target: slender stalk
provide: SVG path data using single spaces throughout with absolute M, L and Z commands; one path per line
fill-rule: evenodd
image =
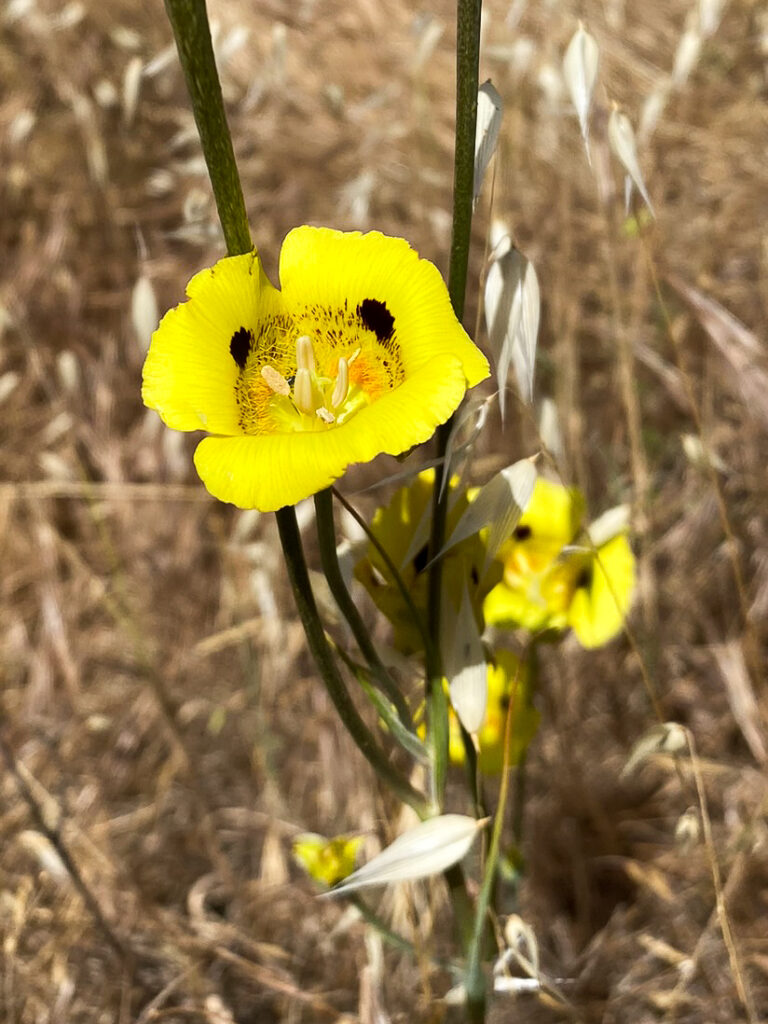
M 457 0 L 457 77 L 456 100 L 456 136 L 455 141 L 453 219 L 448 285 L 454 312 L 461 321 L 464 313 L 472 214 L 474 175 L 474 160 L 479 79 L 479 55 L 482 0 Z
M 221 89 L 213 51 L 205 0 L 165 0 L 166 11 L 173 30 L 213 190 L 220 220 L 229 256 L 250 252 L 253 247 L 250 235 L 244 199 L 223 104 Z
M 413 619 L 414 624 L 419 632 L 428 658 L 431 647 L 431 638 L 427 629 L 421 613 L 417 608 L 405 584 L 401 574 L 389 554 L 360 514 L 336 488 L 332 488 L 334 495 L 339 502 L 349 513 L 363 530 L 371 543 L 382 559 L 397 587 Z
M 480 23 L 482 0 L 457 0 L 457 67 L 453 218 L 448 287 L 455 314 L 460 321 L 464 313 L 471 229 L 479 63 Z M 441 660 L 434 654 L 427 658 L 427 699 L 433 757 L 432 798 L 438 808 L 442 807 L 447 769 L 448 719 L 447 699 L 443 689 Z M 449 490 L 442 488 L 443 474 L 450 470 L 443 462 L 453 422 L 452 418 L 437 430 L 437 451 L 429 559 L 434 560 L 444 545 Z M 438 559 L 430 566 L 428 582 L 428 626 L 434 650 L 439 651 L 442 581 L 442 560 Z
M 206 161 L 229 254 L 233 255 L 249 252 L 252 246 L 243 196 L 223 104 L 204 0 L 166 0 L 166 8 L 174 33 Z M 358 713 L 348 694 L 325 637 L 311 590 L 294 509 L 288 506 L 276 514 L 289 576 L 310 649 L 336 709 L 359 748 L 382 780 L 386 782 L 399 797 L 420 813 L 424 813 L 424 799 L 389 762 Z
M 310 650 L 331 699 L 342 721 L 360 750 L 380 777 L 404 803 L 408 803 L 422 818 L 426 813 L 425 800 L 388 760 L 360 715 L 349 695 L 325 635 L 312 592 L 294 509 L 288 507 L 278 510 L 276 517 L 289 579 Z
M 400 690 L 378 655 L 367 628 L 348 590 L 339 565 L 333 516 L 333 501 L 331 489 L 327 489 L 316 494 L 314 499 L 319 547 L 322 567 L 334 599 L 349 625 L 360 650 L 368 665 L 375 681 L 394 705 L 402 721 L 408 726 L 412 725 L 409 708 Z
M 491 837 L 481 890 L 477 901 L 472 939 L 469 949 L 464 982 L 467 1000 L 467 1020 L 472 1024 L 481 1024 L 485 1021 L 486 989 L 481 963 L 481 958 L 486 936 L 486 919 L 495 883 L 506 804 L 509 791 L 510 753 L 513 723 L 521 671 L 517 671 L 506 716 L 504 740 L 504 758 L 498 804 Z

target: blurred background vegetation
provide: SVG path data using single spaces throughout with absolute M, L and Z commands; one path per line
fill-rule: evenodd
M 0 720 L 0 1020 L 14 1022 L 440 1021 L 446 980 L 376 946 L 340 904 L 319 901 L 290 858 L 295 833 L 363 830 L 383 842 L 393 812 L 339 726 L 307 657 L 282 570 L 273 518 L 217 505 L 197 482 L 190 458 L 196 438 L 167 431 L 140 403 L 140 367 L 157 314 L 180 300 L 188 277 L 223 253 L 209 186 L 164 10 L 159 2 L 8 0 L 0 14 Z M 766 626 L 768 607 L 768 361 L 764 342 L 768 308 L 768 106 L 768 15 L 757 1 L 730 0 L 696 53 L 689 37 L 712 2 L 486 2 L 481 68 L 506 102 L 494 184 L 477 209 L 467 325 L 474 335 L 490 221 L 501 219 L 539 271 L 543 302 L 536 398 L 556 401 L 565 475 L 587 493 L 592 516 L 620 501 L 634 501 L 640 587 L 627 638 L 591 653 L 568 641 L 544 657 L 538 703 L 543 722 L 529 754 L 521 913 L 538 938 L 542 967 L 569 1003 L 534 995 L 497 1003 L 498 1021 L 734 1022 L 768 1015 L 768 900 Z M 453 106 L 453 7 L 444 1 L 211 3 L 221 74 L 254 236 L 273 280 L 281 238 L 296 223 L 401 234 L 445 270 L 449 245 Z M 592 171 L 562 82 L 561 57 L 580 16 L 601 45 L 601 72 L 592 119 Z M 605 128 L 613 101 L 631 117 L 657 223 L 624 217 L 621 174 L 610 161 Z M 423 948 L 441 950 L 449 917 L 438 886 L 387 894 L 381 908 Z M 475 464 L 478 478 L 540 447 L 535 416 L 513 402 L 505 430 L 494 418 Z M 660 752 L 629 777 L 620 775 L 637 740 L 658 722 L 648 684 L 663 719 L 683 722 L 697 739 L 696 771 Z M 388 492 L 354 493 L 400 467 L 385 459 L 347 475 L 343 488 L 367 515 Z M 83 886 L 77 885 L 43 832 L 58 828 Z M 723 942 L 723 907 L 733 934 Z

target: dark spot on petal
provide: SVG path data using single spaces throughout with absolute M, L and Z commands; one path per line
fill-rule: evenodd
M 381 342 L 387 341 L 392 337 L 394 330 L 394 318 L 384 303 L 374 299 L 365 299 L 357 308 L 357 313 L 365 327 L 373 331 Z
M 253 341 L 253 333 L 244 327 L 240 327 L 233 335 L 230 342 L 230 352 L 234 360 L 240 369 L 244 369 L 251 350 L 251 346 Z
M 526 525 L 519 525 L 514 532 L 515 539 L 522 541 L 528 539 L 532 534 L 532 530 L 530 526 Z
M 421 573 L 426 567 L 428 559 L 428 546 L 426 543 L 416 554 L 413 560 L 413 564 L 417 574 Z
M 593 569 L 591 565 L 586 565 L 581 571 L 576 581 L 576 589 L 588 589 L 591 587 L 593 580 Z
M 470 577 L 473 583 L 477 586 L 479 583 L 479 574 L 477 568 L 473 565 L 470 571 Z

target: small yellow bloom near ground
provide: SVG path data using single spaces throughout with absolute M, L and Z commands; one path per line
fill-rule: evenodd
M 509 760 L 509 765 L 516 765 L 537 731 L 541 714 L 529 703 L 530 678 L 527 668 L 511 651 L 500 650 L 495 653 L 496 663 L 488 665 L 488 697 L 485 719 L 477 737 L 479 746 L 478 763 L 480 771 L 487 775 L 496 775 L 502 771 L 504 759 L 504 741 L 507 711 L 513 699 Z M 452 709 L 450 713 L 449 754 L 452 763 L 463 764 L 465 757 L 465 751 L 458 719 Z
M 329 887 L 334 886 L 353 872 L 358 852 L 363 840 L 362 836 L 342 835 L 328 839 L 315 833 L 308 833 L 297 836 L 293 844 L 293 853 L 295 859 L 311 878 Z
M 369 461 L 381 452 L 396 455 L 428 439 L 458 406 L 466 390 L 489 375 L 488 363 L 454 317 L 444 282 L 434 265 L 420 257 L 403 239 L 302 226 L 288 233 L 280 253 L 280 291 L 268 281 L 256 253 L 224 259 L 196 275 L 187 287 L 188 300 L 167 313 L 154 335 L 144 367 L 142 399 L 174 430 L 209 432 L 195 452 L 195 466 L 213 496 L 241 507 L 271 511 L 296 502 L 330 485 L 352 463 Z
M 396 491 L 387 506 L 377 509 L 370 528 L 394 563 L 417 609 L 426 616 L 428 551 L 435 472 L 431 469 L 422 472 L 408 485 Z M 394 644 L 400 652 L 408 654 L 421 650 L 422 638 L 410 611 L 386 564 L 373 546 L 369 543 L 365 557 L 355 565 L 355 575 L 369 593 L 376 605 L 394 627 Z M 443 558 L 443 586 L 445 599 L 451 601 L 457 611 L 466 582 L 475 611 L 479 628 L 482 633 L 482 600 L 500 576 L 500 565 L 494 564 L 485 572 L 485 545 L 480 535 L 476 535 L 452 547 Z M 468 506 L 469 496 L 466 491 L 457 489 L 453 481 L 450 486 L 447 531 L 448 536 Z
M 631 604 L 635 583 L 635 560 L 625 532 L 621 532 L 596 548 L 591 548 L 583 529 L 584 502 L 579 492 L 539 478 L 531 501 L 509 541 L 500 549 L 499 558 L 503 564 L 503 579 L 486 598 L 483 609 L 487 624 L 510 628 L 521 627 L 534 632 L 572 628 L 582 647 L 591 648 L 605 644 L 620 631 Z

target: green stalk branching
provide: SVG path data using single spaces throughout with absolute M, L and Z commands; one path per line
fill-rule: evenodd
M 461 322 L 464 312 L 471 230 L 474 177 L 474 156 L 479 78 L 480 21 L 482 0 L 457 0 L 457 70 L 453 213 L 448 289 L 455 315 Z M 428 628 L 433 644 L 426 663 L 429 730 L 433 758 L 432 799 L 437 809 L 443 806 L 448 754 L 448 704 L 444 690 L 441 660 L 439 655 L 442 583 L 442 559 L 436 558 L 444 546 L 448 503 L 448 488 L 442 488 L 443 474 L 451 470 L 443 463 L 453 423 L 452 418 L 437 429 L 437 449 L 430 545 L 430 562 L 428 585 Z
M 225 113 L 204 0 L 166 0 L 166 8 L 174 34 L 200 137 L 229 256 L 243 254 L 253 249 L 246 213 L 244 199 Z M 333 703 L 350 734 L 381 780 L 387 784 L 399 798 L 421 814 L 425 811 L 425 800 L 389 761 L 362 719 L 349 695 L 334 659 L 319 617 L 310 584 L 294 508 L 286 507 L 275 513 L 290 581 L 309 647 Z
M 351 631 L 376 683 L 394 705 L 403 723 L 410 728 L 412 724 L 410 711 L 401 691 L 380 658 L 373 643 L 369 632 L 350 594 L 340 568 L 337 554 L 331 490 L 327 489 L 315 495 L 316 518 L 321 564 L 331 592 Z
M 421 816 L 425 816 L 425 800 L 388 760 L 360 715 L 346 688 L 324 632 L 311 588 L 294 509 L 290 507 L 277 511 L 276 516 L 289 579 L 311 653 L 338 714 L 358 747 L 374 769 L 379 778 L 405 803 L 409 805 Z

